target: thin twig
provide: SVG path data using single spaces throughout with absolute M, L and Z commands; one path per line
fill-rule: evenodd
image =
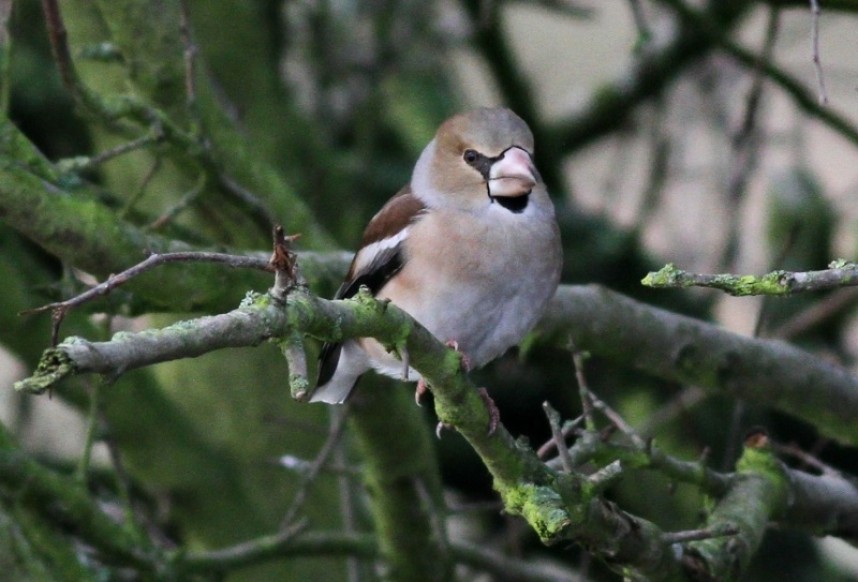
M 739 251 L 740 229 L 737 213 L 747 192 L 747 184 L 758 165 L 761 149 L 760 144 L 761 140 L 757 122 L 762 102 L 765 76 L 762 65 L 771 60 L 779 29 L 780 11 L 776 6 L 769 9 L 769 17 L 764 42 L 753 71 L 753 80 L 747 95 L 745 108 L 741 123 L 731 139 L 731 165 L 727 188 L 727 207 L 731 213 L 726 241 L 720 262 L 721 268 L 729 271 L 733 269 Z
M 842 473 L 835 468 L 828 465 L 823 462 L 814 455 L 805 451 L 794 445 L 790 444 L 781 444 L 774 441 L 770 441 L 773 448 L 777 454 L 791 456 L 799 460 L 807 466 L 812 468 L 825 475 L 831 476 L 842 477 Z
M 156 155 L 151 165 L 144 176 L 136 190 L 129 196 L 126 202 L 118 214 L 118 218 L 125 220 L 136 204 L 141 198 L 145 192 L 148 186 L 160 168 L 161 164 L 161 157 Z
M 206 182 L 205 175 L 201 175 L 194 187 L 184 194 L 180 200 L 174 205 L 163 213 L 145 228 L 148 230 L 158 230 L 170 222 L 184 210 L 196 201 L 205 188 Z
M 328 436 L 308 471 L 304 474 L 290 505 L 281 521 L 281 529 L 289 528 L 303 505 L 309 492 L 310 487 L 330 458 L 343 434 L 345 426 L 345 421 L 348 415 L 348 408 L 346 411 L 335 416 L 331 423 Z
M 560 427 L 560 415 L 551 405 L 547 400 L 543 404 L 543 408 L 549 423 L 553 439 L 564 469 L 566 472 L 570 473 L 574 470 L 574 466 L 565 442 L 565 439 Z
M 592 404 L 589 398 L 590 391 L 588 385 L 586 377 L 583 372 L 584 362 L 586 355 L 578 350 L 574 345 L 570 339 L 569 345 L 572 355 L 576 378 L 579 390 L 579 394 L 582 405 L 582 415 L 585 420 L 585 426 L 587 430 L 595 430 L 595 424 L 592 412 Z
M 189 109 L 193 110 L 196 105 L 196 55 L 199 49 L 193 41 L 190 29 L 190 17 L 189 8 L 187 0 L 180 0 L 180 34 L 182 42 L 184 46 L 185 85 L 186 99 Z
M 635 229 L 639 236 L 646 230 L 651 218 L 657 209 L 661 207 L 660 200 L 670 176 L 671 162 L 671 140 L 665 122 L 665 113 L 666 107 L 663 99 L 659 99 L 655 105 L 654 111 L 651 117 L 650 140 L 647 149 L 650 153 L 648 177 L 636 213 Z M 622 149 L 630 150 L 633 148 L 623 147 Z
M 268 206 L 255 194 L 221 171 L 216 171 L 218 183 L 224 191 L 246 205 L 251 216 L 260 224 L 270 228 L 277 224 L 277 220 L 275 216 Z M 211 159 L 211 165 L 214 166 L 214 161 Z
M 56 0 L 43 0 L 42 5 L 49 38 L 54 58 L 57 64 L 64 87 L 75 97 L 79 94 L 78 82 L 67 39 L 67 32 Z
M 816 74 L 818 89 L 819 105 L 826 105 L 828 102 L 828 96 L 825 84 L 819 49 L 819 19 L 821 12 L 819 4 L 817 0 L 810 0 L 811 16 L 811 41 L 812 59 Z
M 254 563 L 260 560 L 260 556 L 267 556 L 272 549 L 285 546 L 305 530 L 308 522 L 303 520 L 283 529 L 275 534 L 240 543 L 226 548 L 190 554 L 186 561 L 194 570 L 227 571 L 235 568 L 236 564 L 241 565 Z
M 132 489 L 131 479 L 123 464 L 119 448 L 109 433 L 102 440 L 106 447 L 113 470 L 120 501 L 125 513 L 125 522 L 127 530 L 146 532 L 163 547 L 170 547 L 176 544 L 166 536 L 161 528 L 156 526 L 145 514 L 141 514 L 141 524 L 137 520 L 138 516 L 135 512 L 131 493 Z M 103 411 L 100 411 L 101 423 L 107 425 Z
M 181 262 L 206 262 L 221 263 L 234 268 L 247 268 L 268 271 L 272 270 L 268 263 L 263 259 L 252 257 L 209 252 L 187 252 L 164 253 L 160 254 L 154 253 L 138 264 L 116 275 L 111 276 L 103 282 L 74 297 L 64 301 L 52 303 L 20 312 L 20 316 L 51 311 L 53 316 L 52 345 L 56 346 L 58 339 L 59 329 L 67 312 L 72 309 L 101 296 L 107 295 L 114 289 L 126 283 L 133 278 L 157 266 L 168 263 Z
M 148 134 L 104 151 L 96 155 L 89 158 L 85 157 L 77 157 L 60 161 L 59 165 L 64 171 L 73 172 L 82 172 L 96 167 L 108 161 L 130 152 L 136 151 L 145 147 L 151 144 L 157 143 L 164 138 L 164 133 L 156 122 Z
M 342 522 L 342 530 L 347 533 L 353 533 L 357 531 L 357 521 L 353 493 L 353 483 L 349 475 L 342 473 L 337 476 L 337 486 L 339 495 L 340 511 Z M 346 560 L 347 582 L 360 582 L 360 563 L 356 556 L 349 556 Z M 344 444 L 342 440 L 334 447 L 333 456 L 333 461 L 337 466 L 347 466 L 347 458 Z M 338 417 L 344 415 L 346 410 L 341 407 L 332 407 L 330 419 L 330 427 L 336 422 Z
M 858 289 L 852 288 L 844 288 L 834 292 L 821 301 L 812 305 L 784 322 L 776 328 L 769 331 L 766 336 L 786 340 L 792 339 L 806 332 L 810 329 L 833 316 L 843 313 L 847 308 L 851 308 L 858 300 Z
M 149 133 L 131 141 L 119 145 L 113 148 L 109 149 L 89 158 L 86 158 L 84 163 L 73 168 L 79 171 L 90 169 L 119 156 L 141 149 L 151 144 L 157 143 L 163 139 L 164 135 L 159 125 L 154 125 Z
M 854 144 L 858 144 L 858 128 L 849 119 L 829 108 L 820 106 L 817 96 L 806 89 L 803 83 L 772 63 L 762 63 L 766 76 L 791 97 L 796 105 L 810 116 L 814 117 Z M 722 27 L 709 15 L 679 0 L 658 0 L 659 3 L 669 6 L 684 20 L 685 25 L 692 27 L 702 35 L 721 46 L 723 50 L 745 67 L 756 67 L 758 62 L 757 56 L 732 39 Z
M 589 416 L 587 423 L 587 430 L 595 430 L 595 424 L 592 418 L 592 410 L 598 410 L 618 429 L 630 438 L 635 445 L 643 448 L 647 446 L 645 442 L 624 419 L 604 402 L 599 399 L 590 389 L 583 371 L 584 360 L 585 354 L 575 348 L 570 339 L 569 347 L 572 351 L 574 367 L 579 386 L 579 391 L 581 395 L 582 405 L 586 406 L 584 413 L 585 418 Z
M 564 423 L 561 429 L 561 434 L 564 444 L 566 439 L 570 435 L 584 422 L 585 418 L 582 414 L 575 419 Z M 540 459 L 544 459 L 551 452 L 556 449 L 556 440 L 552 437 L 547 440 L 537 451 L 537 455 Z
M 270 268 L 275 272 L 275 281 L 271 292 L 272 296 L 283 301 L 287 295 L 297 282 L 297 259 L 295 254 L 291 249 L 291 244 L 300 237 L 300 234 L 286 236 L 283 226 L 278 224 L 273 227 L 273 251 L 269 263 Z
M 588 395 L 594 409 L 598 410 L 619 430 L 629 438 L 636 447 L 646 450 L 648 446 L 647 442 L 639 436 L 631 426 L 623 419 L 621 415 L 590 391 Z
M 269 461 L 272 463 L 298 474 L 304 474 L 312 468 L 314 462 L 292 455 L 286 454 Z M 324 472 L 336 475 L 340 477 L 344 477 L 348 480 L 361 476 L 361 469 L 356 466 L 345 465 L 335 461 L 322 469 Z
M 75 477 L 81 482 L 85 483 L 87 479 L 91 458 L 92 448 L 95 440 L 99 422 L 101 401 L 101 382 L 108 381 L 97 377 L 91 384 L 88 416 L 83 449 L 75 473 Z
M 707 528 L 665 533 L 661 537 L 662 541 L 667 544 L 680 543 L 709 539 L 718 537 L 733 536 L 739 534 L 739 529 L 733 525 L 715 528 Z
M 645 49 L 652 39 L 652 31 L 648 23 L 640 0 L 628 0 L 633 16 L 636 27 L 638 31 L 638 39 L 635 45 L 635 51 L 640 52 Z
M 593 492 L 600 492 L 604 491 L 618 480 L 622 475 L 623 470 L 621 460 L 615 460 L 587 477 L 587 481 L 593 488 Z
M 648 416 L 644 422 L 636 429 L 639 435 L 651 435 L 655 432 L 657 428 L 671 421 L 679 415 L 687 411 L 694 406 L 706 399 L 709 395 L 704 389 L 698 386 L 690 386 L 683 389 L 674 397 L 658 410 Z

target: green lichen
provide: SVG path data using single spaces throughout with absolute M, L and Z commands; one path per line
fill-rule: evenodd
M 725 274 L 703 275 L 689 274 L 670 263 L 656 272 L 650 272 L 640 282 L 645 286 L 656 288 L 685 288 L 695 286 L 719 289 L 735 296 L 772 295 L 776 296 L 790 294 L 789 286 L 785 284 L 786 271 L 774 271 L 762 276 Z
M 65 351 L 58 347 L 45 350 L 34 373 L 29 377 L 14 384 L 15 391 L 41 394 L 51 388 L 62 379 L 75 373 L 75 364 Z
M 657 272 L 650 272 L 641 280 L 641 284 L 648 287 L 657 288 L 683 286 L 686 285 L 679 282 L 680 278 L 684 271 L 677 269 L 673 263 L 669 263 Z
M 551 543 L 557 540 L 572 521 L 558 492 L 551 487 L 538 485 L 531 483 L 525 483 L 517 485 L 506 487 L 501 491 L 506 511 L 524 517 L 540 538 L 543 543 Z
M 239 308 L 247 308 L 256 306 L 263 307 L 269 307 L 271 300 L 271 296 L 267 294 L 254 291 L 251 290 L 247 292 L 239 304 Z
M 752 473 L 764 476 L 771 481 L 775 485 L 777 489 L 785 489 L 786 485 L 786 475 L 782 464 L 773 453 L 769 446 L 757 447 L 746 446 L 741 457 L 737 462 L 736 468 L 739 473 Z
M 724 284 L 713 286 L 724 290 L 735 296 L 772 295 L 784 295 L 789 293 L 788 287 L 783 284 L 784 271 L 774 271 L 761 277 L 757 277 L 752 275 L 736 276 L 725 276 Z
M 857 264 L 844 258 L 837 258 L 829 263 L 828 267 L 831 269 L 840 269 L 855 268 Z

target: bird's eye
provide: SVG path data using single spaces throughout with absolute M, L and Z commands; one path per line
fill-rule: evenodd
M 463 155 L 463 159 L 469 164 L 472 164 L 478 160 L 479 154 L 475 150 L 471 149 L 466 149 Z

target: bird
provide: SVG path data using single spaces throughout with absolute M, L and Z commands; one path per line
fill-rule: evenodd
M 335 299 L 352 298 L 364 285 L 377 299 L 388 300 L 405 311 L 441 341 L 459 349 L 468 368 L 481 367 L 520 342 L 541 317 L 559 284 L 562 262 L 562 247 L 553 204 L 534 162 L 534 137 L 526 122 L 508 108 L 481 108 L 458 114 L 444 121 L 416 161 L 410 183 L 393 196 L 370 221 Z M 313 402 L 344 403 L 362 374 L 371 369 L 385 375 L 419 381 L 417 397 L 426 386 L 418 374 L 371 337 L 324 344 L 320 353 L 317 385 L 309 400 Z M 495 423 L 494 402 L 486 400 Z

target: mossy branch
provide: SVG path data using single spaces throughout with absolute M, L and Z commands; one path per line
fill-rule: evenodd
M 326 341 L 339 341 L 352 337 L 372 336 L 386 345 L 407 347 L 411 363 L 433 386 L 437 414 L 442 421 L 455 427 L 480 455 L 492 475 L 509 512 L 523 516 L 546 544 L 572 539 L 586 544 L 598 555 L 610 556 L 613 561 L 650 576 L 676 580 L 679 566 L 656 526 L 623 512 L 599 497 L 597 488 L 588 485 L 586 477 L 557 473 L 544 465 L 530 448 L 516 442 L 501 425 L 494 433 L 488 434 L 489 415 L 484 403 L 462 369 L 459 353 L 445 347 L 402 310 L 363 293 L 349 301 L 326 301 L 313 296 L 297 287 L 286 298 L 285 306 L 268 295 L 251 295 L 240 308 L 229 313 L 183 322 L 158 330 L 117 334 L 108 342 L 90 342 L 74 337 L 59 344 L 50 359 L 57 360 L 57 353 L 65 354 L 65 374 L 96 373 L 112 375 L 161 361 L 191 357 L 219 348 L 257 345 L 265 340 L 284 337 L 296 330 Z M 54 380 L 63 375 L 46 363 L 37 375 L 16 384 L 19 390 L 45 390 L 47 377 Z
M 858 378 L 848 370 L 784 342 L 751 338 L 724 330 L 714 325 L 644 304 L 599 286 L 561 286 L 540 325 L 544 340 L 559 346 L 567 345 L 570 338 L 579 348 L 620 365 L 632 367 L 666 380 L 696 385 L 713 393 L 726 394 L 775 408 L 812 423 L 821 433 L 843 443 L 858 444 Z
M 304 532 L 297 527 L 218 550 L 199 552 L 178 552 L 142 545 L 140 537 L 129 532 L 118 522 L 106 514 L 81 483 L 72 476 L 60 474 L 39 464 L 18 448 L 0 424 L 0 495 L 13 499 L 17 508 L 45 518 L 51 523 L 61 523 L 66 533 L 78 538 L 96 550 L 101 559 L 159 577 L 180 579 L 184 576 L 228 572 L 245 566 L 283 558 L 317 556 L 354 556 L 377 560 L 381 555 L 376 535 L 320 531 Z M 488 572 L 514 574 L 523 581 L 550 582 L 573 579 L 573 573 L 558 567 L 550 569 L 538 564 L 531 564 L 463 543 L 455 543 L 449 550 L 456 561 Z M 78 576 L 85 576 L 87 572 L 75 561 Z M 42 527 L 42 522 L 32 521 L 26 527 Z M 57 554 L 65 550 L 61 545 L 50 549 Z M 52 541 L 59 545 L 65 540 L 56 535 Z
M 25 163 L 0 163 L 0 217 L 10 226 L 65 262 L 99 277 L 106 277 L 142 260 L 147 254 L 196 251 L 223 252 L 223 248 L 200 248 L 185 242 L 150 233 L 119 218 L 114 211 L 99 202 L 96 192 L 81 182 L 71 182 L 43 159 L 13 125 L 4 122 L 0 127 L 0 151 L 9 153 Z M 180 275 L 169 269 L 157 270 L 129 284 L 134 296 L 134 303 L 126 307 L 126 312 L 135 313 L 157 311 L 222 311 L 230 308 L 237 301 L 235 289 L 260 288 L 268 278 L 247 270 L 224 269 L 219 265 L 198 264 L 182 270 Z M 302 256 L 302 274 L 311 284 L 339 279 L 350 257 L 346 253 L 328 254 L 307 253 Z M 267 260 L 267 255 L 258 254 L 261 261 Z
M 158 330 L 117 334 L 108 342 L 92 342 L 72 337 L 55 348 L 68 357 L 66 374 L 96 373 L 114 375 L 131 369 L 173 359 L 192 357 L 220 348 L 256 345 L 268 339 L 284 337 L 294 329 L 326 341 L 339 341 L 352 337 L 373 336 L 386 345 L 406 345 L 412 366 L 421 372 L 433 387 L 438 417 L 456 428 L 481 456 L 510 512 L 524 516 L 546 543 L 573 540 L 585 541 L 598 554 L 612 555 L 612 559 L 649 573 L 678 571 L 655 526 L 620 511 L 600 499 L 593 490 L 583 485 L 584 478 L 559 475 L 545 466 L 530 448 L 517 443 L 503 427 L 488 435 L 489 414 L 482 399 L 461 368 L 461 354 L 444 346 L 403 311 L 363 293 L 348 301 L 325 301 L 297 287 L 287 297 L 285 307 L 267 295 L 251 295 L 239 309 L 225 314 L 183 322 Z M 40 374 L 15 384 L 19 390 L 45 390 L 45 379 L 61 376 L 46 363 Z M 578 508 L 571 514 L 570 505 Z
M 111 560 L 137 568 L 141 572 L 155 573 L 154 549 L 129 530 L 108 516 L 90 494 L 85 485 L 73 477 L 59 474 L 41 465 L 18 447 L 0 423 L 0 493 L 7 499 L 14 499 L 16 504 L 21 504 L 34 513 L 52 522 L 62 524 L 71 533 L 83 539 L 96 548 L 104 559 Z
M 737 474 L 727 495 L 719 501 L 707 520 L 707 528 L 735 528 L 735 536 L 710 538 L 688 544 L 685 561 L 698 580 L 738 580 L 758 548 L 769 523 L 782 515 L 787 506 L 788 498 L 788 484 L 786 473 L 767 445 L 765 436 L 757 435 L 748 440 L 737 466 Z
M 320 225 L 306 204 L 274 168 L 248 154 L 249 145 L 228 119 L 220 102 L 212 97 L 218 90 L 208 85 L 209 77 L 193 75 L 193 67 L 185 68 L 179 2 L 171 2 L 154 11 L 150 3 L 133 0 L 95 3 L 93 9 L 107 26 L 113 43 L 122 51 L 128 80 L 135 90 L 121 94 L 103 94 L 90 88 L 72 57 L 62 13 L 56 0 L 43 0 L 49 39 L 64 85 L 83 111 L 111 127 L 120 127 L 133 136 L 154 132 L 158 134 L 158 140 L 173 145 L 176 161 L 190 161 L 207 175 L 223 194 L 240 205 L 243 210 L 263 231 L 288 218 L 290 231 L 304 233 L 306 243 L 314 247 L 330 246 L 332 238 Z M 229 176 L 234 175 L 262 194 L 258 197 Z M 202 99 L 196 100 L 196 88 L 202 89 Z M 201 130 L 203 126 L 212 128 L 209 135 Z M 194 95 L 181 93 L 192 88 Z
M 839 260 L 832 263 L 829 269 L 815 271 L 793 272 L 780 270 L 761 275 L 707 274 L 691 273 L 677 268 L 672 264 L 668 264 L 659 271 L 648 273 L 641 282 L 645 286 L 656 288 L 685 288 L 694 286 L 719 289 L 735 296 L 771 295 L 776 296 L 783 296 L 801 292 L 825 290 L 858 285 L 858 267 L 853 263 Z
M 547 545 L 568 539 L 584 544 L 597 555 L 610 556 L 613 563 L 653 579 L 681 579 L 679 566 L 664 534 L 653 524 L 622 511 L 599 497 L 600 488 L 583 476 L 572 473 L 560 473 L 542 463 L 528 446 L 517 442 L 501 425 L 492 435 L 487 432 L 489 416 L 483 401 L 460 366 L 460 354 L 445 347 L 400 309 L 362 293 L 350 301 L 326 301 L 297 288 L 289 293 L 284 304 L 267 295 L 250 295 L 240 308 L 225 314 L 183 322 L 158 330 L 117 334 L 109 342 L 92 342 L 72 337 L 48 352 L 37 374 L 15 385 L 19 390 L 43 390 L 63 376 L 84 373 L 119 374 L 127 370 L 177 358 L 193 357 L 220 348 L 258 345 L 266 340 L 283 338 L 297 331 L 327 341 L 340 341 L 346 338 L 372 336 L 389 346 L 406 346 L 412 364 L 432 385 L 439 419 L 454 426 L 479 454 L 492 475 L 508 512 L 523 516 Z M 714 334 L 721 342 L 752 341 L 757 349 L 773 349 L 770 342 L 738 338 L 699 322 L 643 306 L 626 299 L 609 298 L 612 305 L 620 301 L 619 317 L 625 330 L 634 319 L 654 326 L 658 340 L 658 326 L 670 323 L 673 333 L 690 329 L 701 335 Z M 587 302 L 580 300 L 598 291 L 593 288 L 562 288 L 551 308 L 560 325 L 567 323 L 572 305 L 588 310 Z M 825 511 L 826 523 L 838 524 L 844 532 L 856 522 L 850 495 L 841 495 L 839 508 Z M 655 455 L 649 462 L 675 475 L 693 476 L 698 469 L 678 465 Z M 793 495 L 797 499 L 820 499 L 811 494 L 819 483 L 803 478 L 796 478 L 802 491 Z M 717 490 L 723 490 L 724 482 L 702 475 Z M 737 485 L 730 479 L 725 499 L 729 500 Z M 807 516 L 807 512 L 794 508 L 786 515 Z M 804 353 L 786 353 L 787 359 Z M 576 338 L 576 346 L 589 344 Z M 748 488 L 759 482 L 749 479 Z M 827 371 L 837 377 L 836 368 Z M 823 526 L 815 520 L 814 529 Z

